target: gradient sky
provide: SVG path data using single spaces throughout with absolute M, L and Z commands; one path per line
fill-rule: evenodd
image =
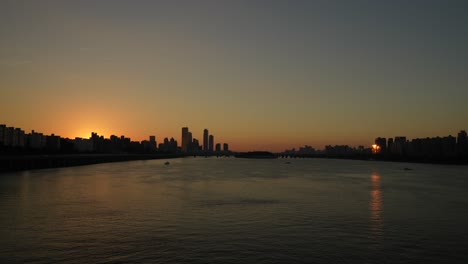
M 111 134 L 130 136 L 133 140 L 142 140 L 155 134 L 158 141 L 173 136 L 180 141 L 181 126 L 188 126 L 196 138 L 201 140 L 203 129 L 208 128 L 215 136 L 215 142 L 228 142 L 234 150 L 281 150 L 307 144 L 320 148 L 327 144 L 370 145 L 375 137 L 405 135 L 411 138 L 418 137 L 455 135 L 459 130 L 468 128 L 468 1 L 189 1 L 0 1 L 0 123 L 64 137 L 89 137 L 91 130 L 107 136 Z

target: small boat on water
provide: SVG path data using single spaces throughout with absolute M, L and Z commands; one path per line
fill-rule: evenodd
M 170 163 L 171 162 L 167 161 L 163 164 L 166 165 L 170 165 Z

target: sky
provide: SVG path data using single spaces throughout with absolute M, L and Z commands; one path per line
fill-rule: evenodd
M 173 137 L 180 142 L 181 128 L 188 125 L 194 137 L 202 140 L 203 129 L 207 127 L 217 143 L 227 142 L 233 150 L 265 150 L 278 151 L 307 144 L 319 149 L 328 144 L 370 145 L 376 137 L 406 136 L 410 138 L 455 135 L 460 129 L 468 129 L 468 1 L 370 1 L 213 1 L 118 1 L 36 1 L 0 0 L 0 123 L 64 137 L 89 137 L 92 130 L 107 137 L 112 134 L 129 136 L 134 140 L 143 140 L 154 134 L 159 142 L 165 137 Z

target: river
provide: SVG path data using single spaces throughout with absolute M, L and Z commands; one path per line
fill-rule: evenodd
M 0 263 L 264 263 L 468 263 L 468 166 L 456 166 L 325 159 L 288 159 L 258 160 L 227 158 L 191 158 L 169 159 L 170 165 L 165 165 L 165 160 L 134 161 L 0 174 Z

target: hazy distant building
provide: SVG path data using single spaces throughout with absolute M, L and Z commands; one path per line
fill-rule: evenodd
M 209 135 L 209 148 L 208 146 L 209 152 L 213 152 L 214 150 L 214 137 L 213 135 Z
M 208 139 L 209 135 L 208 137 L 208 129 L 204 129 L 203 136 L 203 150 L 204 152 L 208 152 L 208 143 L 209 145 Z
M 297 150 L 297 154 L 306 155 L 310 155 L 315 153 L 315 149 L 312 146 L 306 145 L 304 147 L 300 147 L 298 151 Z
M 215 147 L 216 152 L 221 152 L 221 144 L 219 143 L 217 143 Z
M 228 152 L 229 150 L 229 145 L 226 143 L 224 143 L 223 146 L 223 150 L 224 152 Z

